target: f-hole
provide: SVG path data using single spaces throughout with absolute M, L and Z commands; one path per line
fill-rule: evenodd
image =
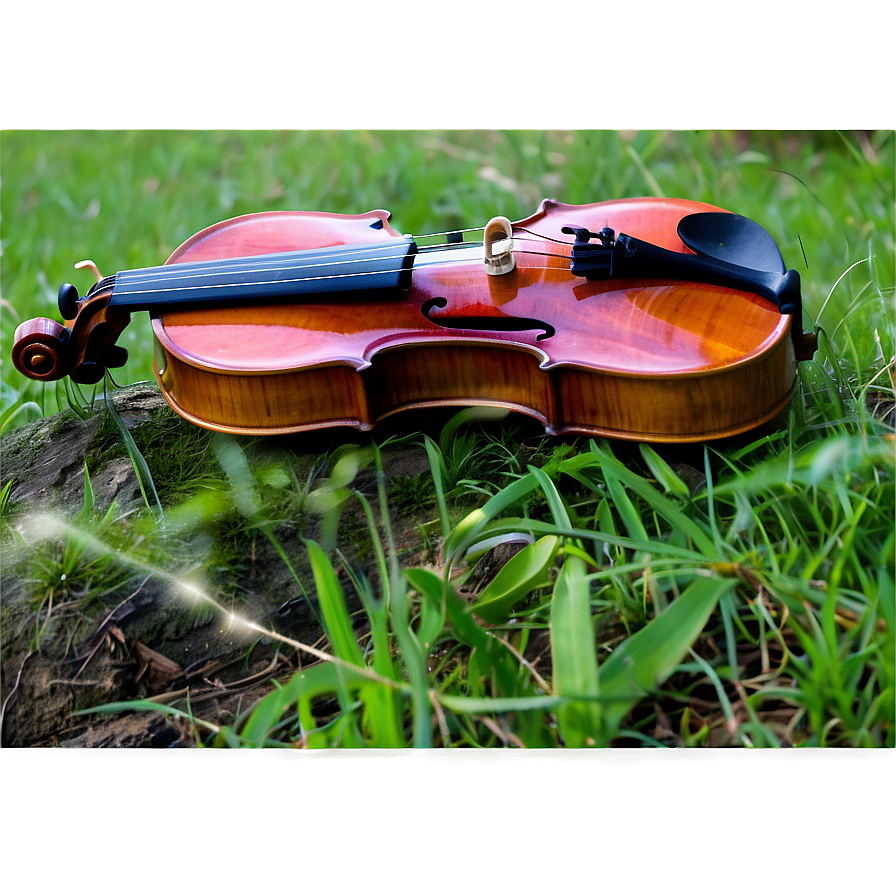
M 448 307 L 448 300 L 443 297 L 436 297 L 425 302 L 421 309 L 422 314 L 433 324 L 446 329 L 500 332 L 515 332 L 531 330 L 542 330 L 536 337 L 536 342 L 551 338 L 555 333 L 555 327 L 541 320 L 529 318 L 508 316 L 502 317 L 473 316 L 461 317 L 447 317 L 433 316 L 432 309 Z

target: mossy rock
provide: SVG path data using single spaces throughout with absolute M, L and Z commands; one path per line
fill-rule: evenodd
M 27 508 L 53 504 L 69 510 L 77 510 L 84 502 L 85 463 L 88 470 L 95 499 L 101 509 L 114 502 L 121 508 L 142 500 L 138 481 L 118 428 L 112 434 L 109 417 L 100 398 L 95 410 L 82 418 L 71 409 L 11 431 L 2 436 L 2 483 L 12 482 L 7 504 Z M 168 407 L 157 387 L 149 383 L 140 383 L 115 391 L 110 399 L 129 430 L 151 422 L 167 411 Z M 117 438 L 118 450 L 104 451 L 100 463 L 96 450 L 98 444 L 112 443 Z M 91 459 L 98 461 L 96 467 L 91 467 Z

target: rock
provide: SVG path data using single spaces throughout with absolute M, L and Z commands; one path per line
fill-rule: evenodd
M 85 463 L 105 424 L 108 440 L 113 438 L 102 399 L 98 399 L 96 410 L 83 419 L 70 410 L 22 427 L 4 435 L 2 441 L 2 483 L 12 482 L 9 500 L 10 505 L 45 506 L 51 504 L 74 510 L 82 505 L 84 497 Z M 102 509 L 114 500 L 122 507 L 140 498 L 139 483 L 122 441 L 119 455 L 111 456 L 100 469 L 88 469 L 95 499 Z M 150 421 L 168 405 L 154 384 L 140 383 L 114 392 L 112 402 L 129 430 Z

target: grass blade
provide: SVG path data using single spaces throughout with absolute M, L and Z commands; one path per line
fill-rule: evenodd
M 534 474 L 529 473 L 503 489 L 491 498 L 481 507 L 471 513 L 456 525 L 445 543 L 445 551 L 446 561 L 459 555 L 476 540 L 483 527 L 501 513 L 534 490 L 538 484 Z
M 445 466 L 444 459 L 438 446 L 429 436 L 424 436 L 424 445 L 428 456 L 436 494 L 437 504 L 439 511 L 443 539 L 447 538 L 450 531 L 450 525 L 444 489 L 444 478 Z
M 455 712 L 484 714 L 489 713 L 507 713 L 517 711 L 548 710 L 563 705 L 566 701 L 561 697 L 546 695 L 539 696 L 495 698 L 485 697 L 469 697 L 443 694 L 437 699 L 444 707 Z
M 312 541 L 306 539 L 305 543 L 313 573 L 324 624 L 336 656 L 356 666 L 364 666 L 363 654 L 354 634 L 347 608 L 342 587 L 329 560 L 321 547 Z
M 702 631 L 721 597 L 735 587 L 737 580 L 700 577 L 694 580 L 681 595 L 666 611 L 620 645 L 601 667 L 599 677 L 600 695 L 606 702 L 603 711 L 603 742 L 605 743 L 615 735 L 623 718 L 638 701 L 651 692 L 667 677 L 686 654 Z
M 602 449 L 592 440 L 591 451 L 602 470 L 609 473 L 638 495 L 660 516 L 673 526 L 686 534 L 692 541 L 697 549 L 708 558 L 720 559 L 714 542 L 700 525 L 683 511 L 677 504 L 654 488 L 646 479 L 630 470 L 620 462 L 607 450 Z
M 600 735 L 602 708 L 597 702 L 587 702 L 579 698 L 596 698 L 600 696 L 600 690 L 595 642 L 590 605 L 590 585 L 586 574 L 584 561 L 575 556 L 566 556 L 555 588 L 551 610 L 550 633 L 554 677 L 553 686 L 555 695 L 570 698 L 570 702 L 557 709 L 557 716 L 560 732 L 566 745 L 570 747 L 580 747 L 596 744 Z
M 473 611 L 486 622 L 494 623 L 506 621 L 516 605 L 536 589 L 547 586 L 550 582 L 549 571 L 559 549 L 560 539 L 555 536 L 544 536 L 535 543 L 524 548 L 507 562 L 483 590 L 473 606 Z
M 690 489 L 672 469 L 670 465 L 650 446 L 642 443 L 639 447 L 642 457 L 653 475 L 667 494 L 672 494 L 686 500 L 690 497 Z
M 104 388 L 104 399 L 106 408 L 111 418 L 119 431 L 135 472 L 138 484 L 146 507 L 152 510 L 146 489 L 147 485 L 151 489 L 159 519 L 164 520 L 164 511 L 153 481 L 147 462 L 138 448 L 129 430 L 115 408 L 108 389 Z

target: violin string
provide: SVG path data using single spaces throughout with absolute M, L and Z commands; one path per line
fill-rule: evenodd
M 543 241 L 556 243 L 560 245 L 573 246 L 573 241 L 562 240 L 558 238 L 540 234 L 527 228 L 519 228 L 519 231 L 530 234 L 534 238 Z M 525 237 L 517 237 L 515 234 L 514 239 L 530 239 Z
M 276 283 L 294 283 L 399 273 L 406 270 L 403 265 L 393 268 L 371 271 L 356 271 L 291 278 L 276 278 L 272 280 L 255 280 L 247 282 L 157 286 L 151 285 L 163 283 L 171 284 L 184 279 L 194 280 L 198 277 L 218 277 L 230 274 L 274 274 L 297 268 L 294 254 L 290 259 L 282 259 L 280 264 L 270 266 L 270 256 L 259 256 L 235 260 L 239 263 L 233 267 L 214 262 L 198 262 L 201 267 L 179 272 L 176 265 L 131 272 L 123 272 L 116 284 L 115 295 L 121 298 L 132 295 L 144 295 L 186 290 L 223 289 L 241 286 L 261 286 Z M 301 269 L 320 267 L 332 268 L 337 265 L 349 265 L 363 261 L 378 262 L 407 259 L 407 252 L 396 255 L 383 255 L 367 259 L 356 258 L 341 260 L 328 259 L 318 264 L 300 264 Z M 438 247 L 425 247 L 424 251 L 415 257 L 411 270 L 437 266 L 447 266 L 473 262 L 477 260 L 469 257 L 423 261 L 427 253 Z M 552 253 L 521 249 L 521 254 L 564 259 L 568 257 Z M 249 268 L 240 266 L 258 262 L 261 257 L 266 259 L 265 266 L 260 268 Z M 464 246 L 460 244 L 449 244 L 445 251 L 451 251 L 455 248 L 476 248 L 477 244 Z M 557 269 L 550 266 L 538 267 L 529 266 L 533 270 Z M 201 268 L 208 265 L 215 269 L 206 271 Z
M 330 280 L 342 280 L 352 277 L 368 277 L 381 274 L 399 273 L 405 269 L 399 267 L 391 270 L 371 272 L 367 271 L 342 273 L 327 275 L 317 275 L 308 277 L 288 278 L 266 281 L 252 281 L 248 283 L 219 283 L 199 285 L 164 287 L 131 290 L 125 289 L 114 291 L 112 298 L 121 300 L 129 296 L 144 296 L 174 292 L 221 289 L 252 286 L 251 287 L 268 285 Z M 413 267 L 417 269 L 428 267 L 452 265 L 468 262 L 470 260 L 459 259 L 455 261 L 422 263 Z M 526 270 L 565 270 L 555 266 L 547 265 L 539 266 L 529 265 Z M 547 253 L 525 253 L 543 256 Z M 560 257 L 548 255 L 546 257 Z
M 566 241 L 558 238 L 537 233 L 531 229 L 514 225 L 514 230 L 513 239 L 527 239 L 517 235 L 520 233 L 526 233 L 539 240 L 557 243 L 563 245 L 573 245 L 572 241 Z M 416 240 L 421 240 L 441 236 L 448 236 L 459 233 L 462 234 L 483 231 L 487 228 L 484 226 L 478 226 L 418 235 L 412 237 Z M 451 246 L 451 243 L 438 244 L 439 245 Z
M 346 259 L 335 258 L 331 255 L 298 255 L 294 253 L 279 253 L 263 256 L 256 256 L 181 264 L 175 264 L 152 268 L 121 272 L 117 277 L 119 282 L 131 286 L 141 286 L 155 282 L 166 282 L 204 277 L 212 277 L 230 274 L 263 274 L 299 268 L 325 267 L 363 262 L 375 262 L 407 258 L 406 250 L 398 255 L 381 255 L 364 258 L 359 256 L 359 252 L 368 250 L 355 250 L 354 257 Z
M 262 274 L 293 269 L 297 267 L 308 268 L 347 265 L 363 261 L 376 262 L 407 258 L 406 250 L 399 255 L 374 255 L 367 258 L 360 257 L 363 253 L 382 252 L 386 247 L 373 246 L 359 249 L 348 245 L 345 254 L 354 254 L 352 258 L 340 259 L 325 251 L 320 254 L 307 254 L 310 250 L 301 250 L 301 254 L 290 252 L 244 257 L 159 266 L 122 272 L 116 276 L 121 286 L 140 287 L 158 281 L 163 282 L 231 274 Z M 452 251 L 477 248 L 479 243 L 465 243 L 422 247 L 417 254 L 417 258 L 435 251 Z M 519 242 L 535 242 L 535 240 L 524 237 Z M 552 255 L 550 253 L 534 253 L 530 250 L 520 250 L 534 254 Z M 253 267 L 261 262 L 263 267 Z M 388 274 L 393 271 L 381 271 Z
M 145 288 L 154 281 L 169 282 L 180 279 L 189 279 L 198 276 L 218 276 L 225 273 L 273 273 L 277 270 L 293 266 L 296 259 L 296 252 L 286 252 L 267 255 L 159 266 L 128 271 L 105 278 L 90 288 L 89 295 L 117 284 L 116 294 L 120 296 L 160 291 Z M 539 241 L 567 245 L 572 243 L 518 226 L 512 237 L 514 243 Z M 478 242 L 467 241 L 457 242 L 447 241 L 419 248 L 418 255 L 441 250 L 449 251 L 479 246 Z M 485 225 L 418 235 L 412 239 L 421 240 L 484 231 Z M 332 261 L 332 247 L 323 247 L 324 254 L 318 256 L 303 254 L 302 259 L 306 262 L 312 261 L 317 257 L 330 259 L 321 265 L 348 264 L 352 261 Z M 259 258 L 264 258 L 269 266 L 273 256 L 283 256 L 282 265 L 265 268 L 238 268 L 242 264 L 257 264 Z M 382 246 L 371 246 L 361 250 L 349 244 L 349 252 L 380 251 Z M 540 253 L 529 250 L 521 250 L 529 254 L 538 254 L 547 257 L 568 257 L 547 252 Z M 368 260 L 374 261 L 406 256 L 380 256 Z M 382 274 L 399 273 L 403 268 L 376 272 Z M 416 262 L 412 267 L 421 268 L 428 264 Z M 203 268 L 207 268 L 209 273 L 203 274 Z M 520 236 L 522 232 L 531 236 Z M 310 250 L 299 250 L 306 253 Z

